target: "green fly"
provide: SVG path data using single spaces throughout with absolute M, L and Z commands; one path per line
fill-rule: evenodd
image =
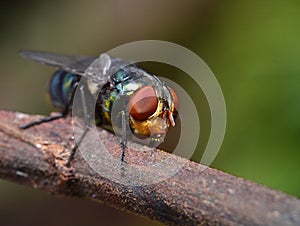
M 154 75 L 151 74 L 134 64 L 119 58 L 114 58 L 102 53 L 99 57 L 76 56 L 37 51 L 21 51 L 20 56 L 45 64 L 58 68 L 50 80 L 49 89 L 50 98 L 54 106 L 59 112 L 59 114 L 49 116 L 22 126 L 21 129 L 26 129 L 36 125 L 62 118 L 69 114 L 72 109 L 73 99 L 77 89 L 82 88 L 80 84 L 81 77 L 85 79 L 85 95 L 94 96 L 96 104 L 95 110 L 95 121 L 96 125 L 115 133 L 113 126 L 111 114 L 114 103 L 118 98 L 123 97 L 124 101 L 120 109 L 120 128 L 122 140 L 121 141 L 122 152 L 121 161 L 124 161 L 127 140 L 126 121 L 129 126 L 129 128 L 133 134 L 147 137 L 151 137 L 149 142 L 157 142 L 162 140 L 169 127 L 175 126 L 176 109 L 178 105 L 178 99 L 174 90 Z M 68 163 L 69 164 L 74 156 L 78 143 L 73 148 Z M 88 126 L 82 136 L 83 139 L 88 130 Z

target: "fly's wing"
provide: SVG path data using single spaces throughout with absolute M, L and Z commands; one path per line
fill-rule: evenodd
M 20 55 L 25 58 L 33 60 L 43 64 L 46 64 L 52 66 L 57 67 L 68 72 L 83 76 L 84 75 L 86 70 L 89 66 L 91 64 L 96 60 L 96 57 L 82 56 L 77 56 L 60 54 L 47 52 L 39 51 L 20 51 Z
M 115 73 L 120 69 L 125 67 L 133 63 L 128 62 L 118 58 L 112 58 L 108 55 L 104 53 L 98 57 L 82 56 L 78 56 L 61 54 L 39 51 L 20 51 L 20 55 L 25 58 L 33 60 L 43 64 L 45 64 L 56 67 L 68 72 L 85 77 L 95 83 L 99 88 L 108 80 L 111 75 Z

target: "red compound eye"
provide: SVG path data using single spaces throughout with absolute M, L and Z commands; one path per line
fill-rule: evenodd
M 173 88 L 172 89 L 169 85 L 168 88 L 170 91 L 173 98 L 175 110 L 178 110 L 178 105 L 179 101 L 178 103 L 178 98 L 176 93 Z
M 134 94 L 131 98 L 129 102 L 129 112 L 130 114 L 135 120 L 140 121 L 144 121 L 149 118 L 152 114 L 154 114 L 157 109 L 158 105 L 158 101 L 154 88 L 151 86 L 145 86 L 140 89 L 136 92 Z

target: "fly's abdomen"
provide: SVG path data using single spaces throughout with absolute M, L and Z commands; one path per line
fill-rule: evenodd
M 49 89 L 51 100 L 55 107 L 62 109 L 66 107 L 71 107 L 72 105 L 68 102 L 70 102 L 69 98 L 70 98 L 72 93 L 75 88 L 74 84 L 78 82 L 80 78 L 79 76 L 62 70 L 57 70 L 54 74 L 50 82 Z M 69 104 L 69 106 L 65 105 Z

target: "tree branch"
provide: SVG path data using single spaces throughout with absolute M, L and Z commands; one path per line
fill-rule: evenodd
M 201 172 L 203 166 L 194 162 L 188 161 L 180 171 L 172 177 L 158 183 L 146 186 L 126 186 L 107 179 L 93 171 L 78 152 L 70 167 L 65 166 L 71 148 L 74 144 L 72 137 L 72 127 L 70 118 L 63 119 L 33 127 L 27 130 L 21 130 L 17 127 L 40 117 L 5 111 L 0 111 L 0 176 L 7 179 L 48 191 L 55 195 L 83 197 L 102 202 L 115 207 L 171 225 L 300 225 L 300 201 L 296 198 L 237 177 L 209 168 Z M 113 156 L 120 156 L 120 149 L 118 141 L 115 136 L 99 128 L 102 139 L 109 144 Z M 182 158 L 155 149 L 151 154 L 158 162 L 167 157 L 171 159 L 170 164 L 178 165 L 182 163 Z M 129 150 L 126 159 L 129 163 L 133 162 L 147 164 L 147 158 L 141 157 L 146 153 L 148 157 L 150 152 Z M 156 173 L 160 173 L 169 169 L 158 169 Z M 138 147 L 143 150 L 147 147 Z

